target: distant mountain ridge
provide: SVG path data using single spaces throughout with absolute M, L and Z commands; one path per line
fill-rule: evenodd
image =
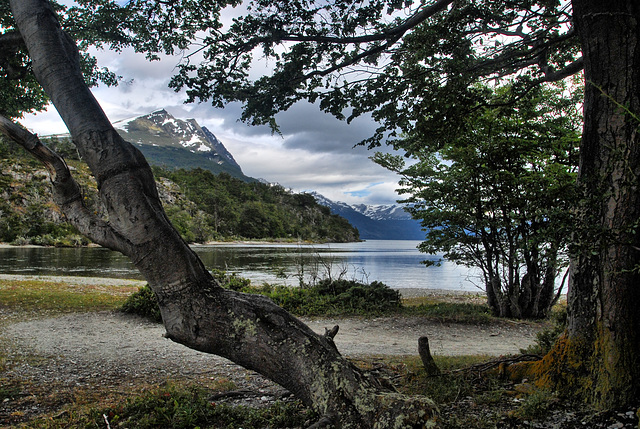
M 142 152 L 150 164 L 172 169 L 188 169 L 201 168 L 215 174 L 226 173 L 245 182 L 255 182 L 270 183 L 266 180 L 252 178 L 245 175 L 233 156 L 213 133 L 205 127 L 199 125 L 195 119 L 177 119 L 163 108 L 148 114 L 114 122 L 113 126 L 124 139 L 136 145 Z M 349 205 L 345 203 L 332 201 L 315 192 L 309 192 L 322 205 L 329 208 L 331 212 L 345 218 L 360 231 L 360 239 L 424 240 L 424 233 L 421 229 L 419 222 L 415 220 L 398 204 L 375 205 Z
M 244 175 L 241 168 L 231 154 L 212 132 L 205 127 L 201 127 L 195 119 L 178 119 L 162 109 L 149 114 L 114 122 L 113 126 L 123 138 L 137 146 L 143 153 L 150 164 L 163 166 L 169 168 L 202 168 L 217 174 L 223 172 L 245 181 L 255 181 L 255 179 Z
M 398 204 L 375 205 L 368 205 L 362 204 L 352 205 L 342 202 L 335 202 L 315 192 L 311 192 L 318 203 L 330 208 L 331 212 L 345 218 L 358 229 L 361 239 L 400 240 L 424 240 L 426 234 L 422 230 L 419 222 L 415 220 Z

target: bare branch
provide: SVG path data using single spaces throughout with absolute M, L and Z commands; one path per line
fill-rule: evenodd
M 21 35 L 16 31 L 9 31 L 0 35 L 0 48 L 11 47 L 18 47 L 24 44 Z
M 108 223 L 94 215 L 84 204 L 81 188 L 72 176 L 68 167 L 63 158 L 46 146 L 42 144 L 37 136 L 0 114 L 0 132 L 23 147 L 43 164 L 49 172 L 53 190 L 54 201 L 58 204 L 69 222 L 74 226 L 84 235 L 88 237 L 94 242 L 103 246 L 122 251 L 128 245 L 125 239 L 118 234 Z

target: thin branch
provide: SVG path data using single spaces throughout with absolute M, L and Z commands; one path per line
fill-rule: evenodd
M 400 24 L 375 34 L 358 36 L 346 36 L 342 37 L 338 36 L 309 35 L 299 34 L 283 34 L 259 37 L 254 38 L 242 44 L 240 48 L 246 51 L 264 42 L 310 42 L 340 44 L 344 45 L 351 44 L 359 44 L 386 41 L 393 41 L 394 43 L 398 40 L 408 31 L 441 11 L 454 2 L 454 0 L 438 0 L 436 3 L 424 8 L 405 20 Z
M 84 235 L 88 237 L 94 242 L 103 246 L 122 251 L 128 247 L 128 242 L 113 229 L 110 224 L 96 216 L 84 205 L 81 188 L 72 176 L 66 163 L 62 157 L 41 143 L 37 136 L 0 114 L 0 132 L 23 147 L 43 164 L 49 172 L 52 185 L 54 201 L 58 204 L 69 222 L 74 226 Z
M 23 46 L 24 44 L 23 40 L 19 32 L 13 30 L 0 34 L 0 47 L 4 48 L 5 47 L 16 47 Z
M 525 65 L 531 65 L 536 63 L 541 55 L 549 48 L 560 43 L 567 41 L 577 34 L 573 28 L 566 33 L 543 43 L 539 41 L 532 40 L 529 44 L 533 47 L 523 52 L 515 49 L 509 49 L 503 54 L 491 59 L 479 63 L 472 69 L 477 70 L 495 70 L 509 65 L 513 68 L 521 68 L 522 62 Z

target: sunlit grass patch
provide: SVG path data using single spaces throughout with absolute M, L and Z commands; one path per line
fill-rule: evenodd
M 136 291 L 138 287 L 127 285 L 122 286 L 78 284 L 70 284 L 63 282 L 58 282 L 34 280 L 0 280 L 0 305 L 9 308 L 27 311 L 44 312 L 48 314 L 53 313 L 85 312 L 115 309 L 121 306 L 125 301 L 127 296 Z
M 421 316 L 446 322 L 481 323 L 488 323 L 497 319 L 492 316 L 489 308 L 486 304 L 482 304 L 465 302 L 449 302 L 436 299 L 424 300 L 418 305 L 405 305 L 402 312 L 407 315 Z

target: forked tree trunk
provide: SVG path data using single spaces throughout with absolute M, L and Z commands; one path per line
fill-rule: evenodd
M 60 28 L 54 13 L 46 0 L 10 0 L 15 20 L 29 51 L 36 76 L 64 120 L 81 155 L 95 175 L 101 197 L 108 211 L 108 222 L 94 217 L 82 204 L 81 194 L 62 161 L 25 132 L 3 122 L 0 128 L 29 149 L 45 163 L 51 172 L 55 198 L 70 222 L 97 243 L 119 251 L 130 257 L 157 295 L 168 337 L 191 348 L 225 357 L 282 385 L 315 409 L 336 427 L 355 428 L 420 427 L 434 423 L 435 407 L 428 398 L 403 396 L 387 390 L 374 378 L 360 371 L 340 355 L 330 339 L 316 334 L 305 325 L 266 298 L 222 289 L 212 278 L 201 262 L 180 237 L 168 220 L 160 203 L 151 171 L 141 153 L 117 134 L 85 84 L 78 65 L 78 52 L 74 43 Z
M 578 229 L 575 234 L 576 242 L 571 263 L 571 276 L 568 295 L 568 329 L 545 358 L 528 369 L 530 375 L 537 375 L 540 384 L 567 390 L 572 393 L 581 392 L 594 404 L 602 408 L 608 408 L 637 405 L 640 395 L 640 247 L 638 231 L 640 224 L 640 5 L 637 0 L 573 0 L 574 21 L 581 38 L 585 69 L 584 131 L 581 146 L 581 158 L 578 182 L 585 193 L 579 209 Z

